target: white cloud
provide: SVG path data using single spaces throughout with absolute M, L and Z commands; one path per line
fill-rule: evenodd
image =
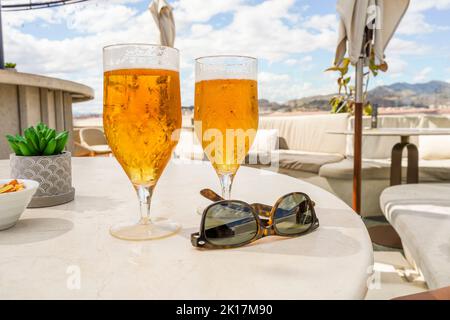
M 450 0 L 425 0 L 427 1 L 421 0 L 411 0 L 410 3 L 408 10 L 414 12 L 421 12 L 427 10 L 433 9 L 442 10 L 450 9 Z
M 176 25 L 181 29 L 192 23 L 206 22 L 219 13 L 227 13 L 236 11 L 245 1 L 241 0 L 207 0 L 207 4 L 205 0 L 178 0 L 173 3 L 172 6 L 175 12 Z
M 125 5 L 137 1 L 129 0 L 102 1 L 98 0 L 57 8 L 14 13 L 10 12 L 4 14 L 5 28 L 5 46 L 7 50 L 7 57 L 13 57 L 20 70 L 65 78 L 81 82 L 93 87 L 96 92 L 96 101 L 89 103 L 100 107 L 102 95 L 102 47 L 108 44 L 128 42 L 157 42 L 158 33 L 148 10 L 139 12 Z M 333 24 L 335 19 L 334 15 L 326 15 L 323 20 L 318 16 L 297 18 L 292 12 L 296 0 L 268 0 L 256 5 L 249 5 L 247 0 L 209 0 L 206 6 L 204 0 L 179 0 L 172 3 L 174 8 L 178 35 L 175 44 L 181 51 L 182 74 L 193 75 L 193 59 L 199 56 L 211 54 L 243 54 L 256 56 L 260 59 L 265 59 L 270 63 L 290 58 L 291 54 L 308 53 L 318 49 L 334 50 L 335 39 L 336 35 Z M 46 24 L 52 29 L 63 23 L 76 33 L 62 40 L 33 36 L 22 31 L 22 25 L 32 22 Z M 231 15 L 230 23 L 216 30 L 208 21 L 219 13 L 226 13 Z M 192 104 L 193 92 L 193 84 L 182 83 L 183 104 Z M 309 63 L 312 56 L 306 56 L 299 63 Z M 267 84 L 276 88 L 276 82 Z M 286 25 L 286 19 L 291 23 Z
M 278 82 L 288 81 L 290 80 L 290 76 L 286 74 L 278 74 L 267 72 L 259 72 L 258 77 L 258 79 L 259 83 L 264 84 L 269 84 L 273 82 Z
M 338 21 L 337 16 L 336 14 L 329 14 L 325 15 L 314 15 L 308 18 L 303 24 L 305 27 L 318 30 L 334 30 L 336 29 L 338 25 Z
M 410 35 L 421 34 L 429 33 L 436 29 L 436 27 L 430 24 L 425 21 L 425 16 L 421 13 L 416 12 L 412 11 L 408 11 L 405 15 L 397 31 L 398 34 Z
M 394 37 L 387 46 L 386 53 L 387 59 L 391 55 L 401 56 L 404 55 L 422 55 L 427 53 L 430 51 L 430 47 L 428 45 L 422 44 L 412 40 L 406 40 L 396 37 Z
M 181 52 L 181 72 L 185 80 L 182 84 L 183 104 L 192 104 L 194 83 L 193 60 L 199 56 L 213 54 L 241 54 L 255 56 L 262 60 L 274 70 L 278 63 L 298 70 L 298 76 L 289 76 L 280 71 L 268 72 L 263 69 L 259 76 L 261 85 L 260 97 L 282 102 L 311 94 L 327 93 L 335 89 L 335 75 L 306 73 L 319 61 L 315 54 L 319 49 L 329 52 L 331 61 L 336 42 L 337 17 L 335 13 L 307 16 L 308 8 L 299 6 L 295 0 L 265 0 L 258 4 L 245 0 L 173 0 L 177 30 L 176 46 Z M 3 14 L 5 46 L 7 59 L 17 62 L 19 70 L 59 77 L 81 82 L 93 87 L 96 92 L 96 100 L 86 104 L 97 107 L 102 106 L 102 47 L 108 44 L 128 42 L 157 42 L 159 37 L 155 24 L 148 10 L 139 12 L 128 5 L 141 0 L 95 0 L 79 4 L 56 8 Z M 429 53 L 432 48 L 420 44 L 409 36 L 407 40 L 397 37 L 391 41 L 386 55 L 390 67 L 389 74 L 395 77 L 401 74 L 407 68 L 406 56 Z M 428 32 L 433 26 L 423 18 L 424 11 L 431 9 L 449 9 L 450 1 L 426 1 L 412 0 L 409 16 L 398 34 L 416 34 L 421 31 Z M 23 25 L 46 25 L 50 28 L 70 28 L 71 34 L 64 39 L 54 39 L 25 33 Z M 210 20 L 219 14 L 225 15 L 228 24 L 218 27 Z M 317 66 L 319 73 L 329 65 Z M 319 78 L 320 87 L 311 83 Z M 307 74 L 306 80 L 298 79 Z
M 415 83 L 416 82 L 423 82 L 427 80 L 428 80 L 429 76 L 432 71 L 432 68 L 430 67 L 426 67 L 422 69 L 417 73 L 416 74 L 413 79 Z
M 433 9 L 440 10 L 445 10 L 450 9 L 450 0 L 429 0 L 425 1 L 421 0 L 412 0 L 408 9 L 398 28 L 397 33 L 407 35 L 423 34 L 428 33 L 435 31 L 448 29 L 448 26 L 441 26 L 432 24 L 426 21 L 426 17 L 424 11 Z
M 310 54 L 299 59 L 291 58 L 284 60 L 284 63 L 290 66 L 299 65 L 300 65 L 314 61 L 313 60 L 313 58 Z
M 100 3 L 96 3 L 95 10 L 83 10 L 81 11 L 72 6 L 67 6 L 66 10 L 62 11 L 62 18 L 67 20 L 67 25 L 69 29 L 73 29 L 79 32 L 88 33 L 96 33 L 106 31 L 112 31 L 119 30 L 129 21 L 136 16 L 137 11 L 124 5 L 113 5 L 115 6 L 108 5 L 105 1 Z
M 294 4 L 295 0 L 268 0 L 258 5 L 232 5 L 227 9 L 221 8 L 227 12 L 234 11 L 233 19 L 230 24 L 220 29 L 211 29 L 200 34 L 196 32 L 182 33 L 175 44 L 183 51 L 184 58 L 191 59 L 199 55 L 225 53 L 231 54 L 236 53 L 255 56 L 272 61 L 278 61 L 294 53 L 311 52 L 317 49 L 326 49 L 333 50 L 336 35 L 334 30 L 327 28 L 314 32 L 310 32 L 298 25 L 291 27 L 285 24 L 283 20 L 290 16 L 290 10 Z
M 294 78 L 286 74 L 273 73 L 267 72 L 261 72 L 258 74 L 259 88 L 259 97 L 280 103 L 284 103 L 290 100 L 315 95 L 328 94 L 336 91 L 336 74 L 330 76 L 328 73 L 321 73 L 316 76 L 320 81 L 321 85 L 317 86 L 308 80 L 306 81 L 301 78 Z
M 118 0 L 105 2 L 100 0 L 90 2 L 51 9 L 36 10 L 23 12 L 5 12 L 3 16 L 5 24 L 4 32 L 5 50 L 6 59 L 16 61 L 20 71 L 42 74 L 81 82 L 94 88 L 96 96 L 96 100 L 86 103 L 98 112 L 102 103 L 102 47 L 109 44 L 128 42 L 156 42 L 159 36 L 149 11 L 139 13 L 123 5 L 136 0 Z M 31 35 L 22 31 L 22 25 L 32 22 L 42 22 L 48 24 L 53 28 L 58 27 L 62 22 L 68 28 L 74 30 L 76 34 L 61 40 L 55 40 Z

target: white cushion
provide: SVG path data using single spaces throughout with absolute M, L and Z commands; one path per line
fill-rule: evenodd
M 274 129 L 259 129 L 256 135 L 253 143 L 249 152 L 255 154 L 269 154 L 278 148 L 278 131 Z
M 419 154 L 422 159 L 430 160 L 443 159 L 450 159 L 450 135 L 448 136 L 419 136 Z M 450 119 L 446 116 L 438 116 L 428 115 L 423 117 L 423 126 L 427 128 L 450 128 Z
M 450 181 L 450 160 L 421 160 L 419 163 L 419 182 L 433 182 Z M 363 159 L 362 164 L 362 179 L 381 180 L 390 180 L 390 159 Z M 319 174 L 322 177 L 336 179 L 352 179 L 353 175 L 353 159 L 346 159 L 339 162 L 325 164 L 320 167 Z M 406 180 L 407 169 L 407 163 L 406 159 L 403 159 L 402 164 L 402 174 L 403 180 Z
M 312 152 L 308 152 L 293 150 L 277 150 L 272 153 L 272 161 L 278 161 L 278 165 L 280 168 L 314 173 L 318 173 L 321 166 L 325 164 L 338 162 L 344 159 L 343 155 L 339 154 L 322 153 Z
M 98 154 L 105 153 L 110 153 L 111 151 L 109 145 L 92 145 L 88 147 L 88 149 L 96 153 L 100 153 Z
M 409 251 L 416 264 L 422 272 L 430 289 L 435 289 L 450 286 L 450 184 L 411 184 L 391 187 L 384 190 L 380 198 L 380 202 L 383 213 L 401 237 L 402 241 Z
M 260 117 L 259 129 L 276 129 L 280 138 L 282 138 L 287 145 L 287 149 L 304 151 L 309 152 L 344 154 L 346 143 L 346 137 L 342 135 L 337 135 L 327 134 L 328 131 L 346 131 L 348 114 L 321 114 L 319 115 L 293 116 L 280 116 Z
M 322 177 L 336 179 L 342 179 L 351 180 L 353 177 L 353 159 L 346 159 L 339 162 L 327 164 L 323 165 L 320 169 L 319 174 Z M 390 175 L 390 162 L 387 160 L 362 160 L 362 178 L 365 179 L 380 180 L 384 180 L 389 179 Z
M 450 159 L 450 135 L 446 136 L 419 136 L 419 154 L 422 159 L 431 160 L 446 159 Z

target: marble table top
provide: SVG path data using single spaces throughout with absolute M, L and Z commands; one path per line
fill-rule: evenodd
M 363 129 L 362 134 L 364 136 L 410 136 L 433 135 L 450 135 L 450 128 L 377 128 L 373 129 L 367 128 L 369 129 Z M 328 134 L 353 135 L 354 135 L 354 131 L 350 130 L 346 130 L 344 131 L 327 131 Z
M 201 251 L 191 246 L 190 233 L 198 231 L 201 217 L 195 211 L 209 202 L 198 194 L 201 188 L 207 187 L 218 190 L 218 179 L 209 163 L 173 159 L 166 169 L 157 186 L 152 206 L 153 215 L 168 216 L 184 225 L 177 235 L 165 239 L 141 242 L 132 242 L 116 239 L 108 233 L 112 224 L 138 216 L 138 203 L 133 188 L 114 158 L 72 158 L 73 183 L 77 193 L 73 202 L 51 208 L 27 209 L 15 227 L 0 233 L 0 299 L 108 299 L 346 299 L 363 299 L 367 290 L 367 280 L 371 275 L 373 260 L 372 246 L 363 222 L 346 204 L 328 192 L 300 180 L 279 174 L 243 167 L 238 172 L 233 190 L 234 197 L 250 202 L 274 203 L 281 195 L 294 191 L 307 192 L 315 202 L 320 226 L 315 232 L 298 238 L 268 237 L 242 248 L 222 250 Z M 9 177 L 9 160 L 0 160 L 0 177 Z

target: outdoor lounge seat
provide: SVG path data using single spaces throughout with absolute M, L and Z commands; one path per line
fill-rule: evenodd
M 344 159 L 344 155 L 336 153 L 330 153 L 310 152 L 294 150 L 277 150 L 272 152 L 272 159 L 278 159 L 278 163 L 280 168 L 293 170 L 299 170 L 314 173 L 318 174 L 321 167 L 327 164 L 338 163 Z
M 73 156 L 76 157 L 83 157 L 90 156 L 91 154 L 90 150 L 83 146 L 78 142 L 75 141 L 74 143 L 74 147 Z
M 279 172 L 313 183 L 335 194 L 342 199 L 350 206 L 352 202 L 353 166 L 353 136 L 329 134 L 330 131 L 344 131 L 353 129 L 353 117 L 346 114 L 324 114 L 318 115 L 271 117 L 261 117 L 259 128 L 264 129 L 277 129 L 279 137 L 279 149 L 272 152 L 278 162 Z M 383 190 L 390 186 L 390 158 L 393 145 L 400 141 L 400 137 L 370 137 L 363 137 L 362 190 L 362 208 L 361 212 L 363 216 L 373 216 L 380 215 L 379 196 Z M 450 182 L 450 148 L 442 143 L 438 146 L 439 154 L 434 155 L 428 144 L 433 144 L 433 148 L 444 139 L 440 136 L 428 136 L 426 137 L 411 137 L 411 141 L 418 146 L 420 159 L 419 166 L 419 180 L 423 182 Z M 450 119 L 444 116 L 414 115 L 390 116 L 378 116 L 378 127 L 404 127 L 409 128 L 450 126 Z M 402 177 L 406 180 L 406 153 L 405 151 Z M 364 117 L 363 122 L 364 127 L 370 126 L 370 117 Z
M 93 155 L 98 154 L 106 154 L 111 153 L 111 150 L 107 143 L 105 136 L 102 130 L 97 128 L 84 128 L 80 130 L 80 137 L 81 145 L 87 148 Z
M 74 147 L 73 149 L 72 156 L 77 157 L 86 157 L 91 155 L 91 151 L 82 145 L 81 144 L 79 130 L 74 130 L 72 134 L 73 134 Z
M 419 180 L 422 182 L 435 182 L 450 181 L 450 159 L 445 160 L 419 160 Z M 384 180 L 390 179 L 390 159 L 374 159 L 370 160 L 362 160 L 362 175 L 363 179 Z M 346 159 L 339 162 L 325 164 L 320 167 L 319 175 L 326 178 L 343 179 L 352 179 L 353 175 L 353 159 Z M 406 181 L 407 165 L 406 159 L 403 160 L 402 167 L 402 177 Z
M 421 271 L 430 289 L 435 289 L 450 286 L 450 184 L 410 184 L 390 187 L 383 191 L 380 198 L 381 207 L 385 216 L 400 236 L 407 259 Z

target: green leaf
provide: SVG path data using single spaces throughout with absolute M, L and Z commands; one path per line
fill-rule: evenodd
M 27 140 L 26 145 L 28 148 L 28 149 L 31 153 L 31 155 L 36 156 L 34 155 L 39 155 L 39 150 L 35 148 L 31 142 Z
M 56 139 L 60 138 L 69 133 L 67 131 L 63 131 L 59 133 L 58 133 L 55 138 Z
M 39 151 L 39 140 L 35 132 L 35 128 L 31 127 L 25 130 L 25 136 L 27 140 L 27 143 L 31 144 L 35 150 Z
M 21 141 L 20 143 L 19 141 L 18 147 L 19 147 L 21 152 L 23 156 L 31 156 L 32 154 L 32 153 L 28 148 L 27 144 L 25 142 Z
M 43 123 L 41 122 L 36 126 L 39 131 L 43 131 L 46 127 L 47 126 Z
M 55 138 L 56 136 L 56 130 L 54 129 L 49 129 L 45 137 L 48 141 Z
M 6 136 L 7 140 L 15 143 L 17 140 L 15 136 L 7 135 Z
M 340 68 L 337 66 L 332 66 L 334 67 L 330 67 L 325 70 L 325 72 L 330 71 L 340 71 Z
M 53 137 L 52 139 L 48 141 L 47 145 L 43 153 L 45 155 L 53 155 L 56 147 L 56 141 Z
M 348 68 L 348 67 L 350 63 L 350 59 L 348 58 L 344 58 L 342 61 L 341 66 L 344 68 Z
M 372 105 L 371 105 L 370 102 L 366 103 L 363 109 L 364 115 L 369 116 L 371 116 L 373 111 Z
M 41 137 L 39 143 L 39 149 L 40 153 L 43 153 L 47 145 L 47 140 L 43 137 Z
M 68 132 L 64 132 L 62 136 L 58 135 L 55 139 L 57 142 L 57 144 L 55 150 L 55 154 L 59 154 L 63 151 L 66 144 L 68 140 L 69 135 Z
M 21 142 L 22 142 L 26 143 L 26 139 L 18 134 L 16 136 L 16 141 Z
M 22 153 L 18 145 L 14 142 L 8 139 L 8 143 L 11 148 L 13 151 L 17 156 L 21 156 L 22 154 Z

